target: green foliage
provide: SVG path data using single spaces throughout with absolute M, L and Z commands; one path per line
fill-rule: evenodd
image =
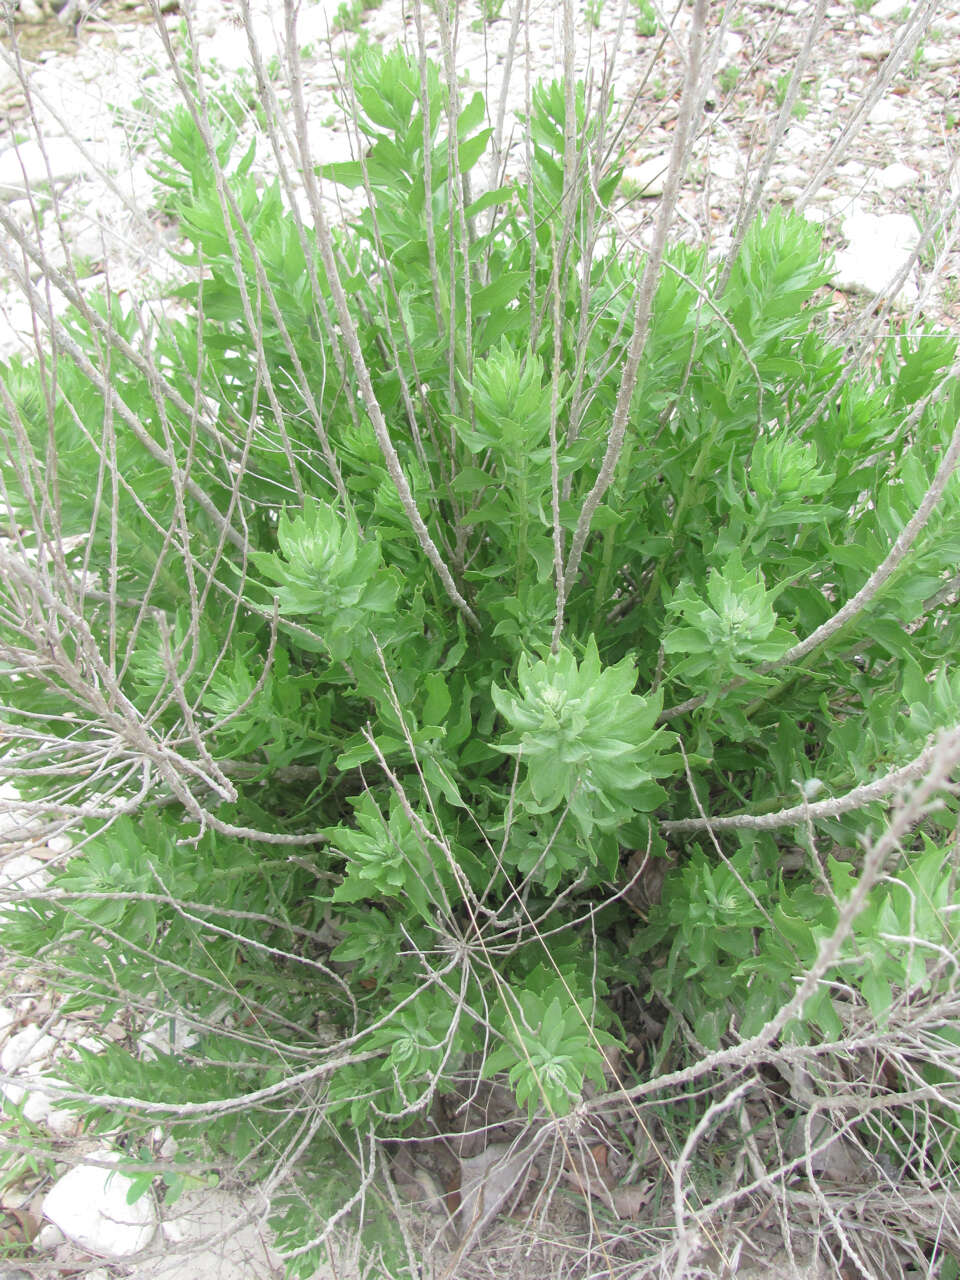
M 324 1105 L 326 1127 L 300 1159 L 307 1188 L 336 1140 L 405 1130 L 460 1073 L 505 1074 L 527 1113 L 568 1114 L 587 1080 L 602 1088 L 604 1052 L 622 1034 L 605 999 L 614 981 L 667 1004 L 704 1046 L 756 1031 L 789 999 L 853 891 L 861 839 L 883 816 L 877 804 L 816 823 L 823 859 L 805 821 L 723 842 L 672 838 L 676 863 L 642 929 L 617 895 L 626 851 L 666 852 L 662 821 L 790 809 L 805 793 L 837 796 L 910 760 L 960 712 L 957 614 L 941 591 L 960 558 L 960 488 L 955 478 L 903 563 L 866 607 L 798 663 L 784 660 L 874 574 L 930 486 L 960 410 L 960 388 L 943 382 L 955 344 L 932 334 L 892 337 L 873 370 L 846 371 L 846 351 L 820 334 L 819 295 L 830 276 L 816 227 L 776 211 L 750 228 L 727 280 L 701 250 L 668 251 L 619 457 L 564 598 L 557 644 L 557 578 L 604 456 L 627 354 L 641 271 L 615 241 L 588 257 L 581 234 L 617 191 L 621 157 L 573 179 L 564 171 L 566 95 L 557 83 L 532 90 L 532 183 L 482 188 L 491 131 L 480 94 L 452 119 L 441 70 L 367 45 L 349 58 L 364 160 L 321 165 L 322 180 L 364 192 L 360 213 L 334 237 L 334 252 L 369 386 L 357 376 L 314 230 L 300 230 L 277 185 L 256 177 L 256 145 L 236 157 L 237 120 L 214 112 L 214 145 L 238 213 L 224 207 L 197 125 L 183 108 L 163 121 L 159 179 L 193 273 L 175 293 L 184 318 L 157 333 L 152 354 L 167 390 L 119 347 L 110 357 L 110 382 L 138 425 L 116 430 L 103 391 L 65 351 L 58 357 L 56 397 L 45 397 L 42 370 L 15 358 L 3 366 L 2 473 L 11 529 L 52 519 L 34 487 L 44 464 L 55 481 L 65 571 L 94 566 L 127 604 L 76 594 L 82 638 L 24 655 L 13 585 L 1 585 L 0 642 L 22 669 L 5 694 L 4 737 L 27 751 L 41 733 L 63 751 L 23 788 L 41 796 L 61 785 L 55 770 L 109 751 L 110 767 L 81 776 L 87 801 L 133 800 L 141 775 L 114 783 L 114 762 L 156 765 L 155 805 L 87 825 L 51 896 L 25 900 L 0 923 L 3 948 L 56 969 L 71 1006 L 124 1012 L 140 1028 L 159 998 L 195 1029 L 197 1048 L 147 1061 L 119 1045 L 64 1067 L 91 1091 L 170 1104 L 254 1095 L 261 1101 L 184 1127 L 184 1159 L 228 1158 L 263 1168 L 299 1136 L 302 1116 L 269 1086 L 320 1062 L 307 1105 Z M 900 992 L 936 982 L 929 956 L 949 944 L 947 846 L 957 802 L 948 797 L 888 879 L 875 886 L 835 969 L 786 1034 L 798 1039 L 832 1036 L 861 1002 L 882 1022 Z M 277 1228 L 306 1271 L 317 1235 L 284 1187 Z M 573 97 L 579 145 L 607 148 L 581 84 Z M 95 360 L 100 336 L 76 313 L 67 320 L 78 348 Z M 97 304 L 134 350 L 138 318 Z M 117 1125 L 120 1110 L 105 1104 L 88 1117 L 92 1131 Z M 104 454 L 122 479 L 101 502 Z M 446 563 L 464 609 L 434 566 Z M 331 1042 L 350 1049 L 328 1072 Z
M 364 18 L 367 13 L 379 7 L 380 0 L 343 0 L 336 12 L 332 25 L 332 33 L 359 32 Z
M 606 1032 L 596 1030 L 590 1022 L 594 1013 L 592 1000 L 578 1000 L 563 977 L 537 972 L 529 975 L 527 988 L 517 994 L 506 988 L 498 1022 L 505 1040 L 499 1048 L 487 1056 L 484 1066 L 486 1076 L 507 1070 L 518 1104 L 527 1106 L 531 1120 L 543 1104 L 555 1115 L 567 1114 L 580 1098 L 584 1079 L 591 1079 L 598 1089 L 603 1089 L 603 1048 L 616 1045 L 617 1041 Z
M 809 101 L 813 93 L 814 85 L 812 81 L 803 81 L 800 86 L 798 99 L 795 103 L 792 110 L 792 116 L 801 120 L 805 119 L 810 110 Z M 786 99 L 792 78 L 792 74 L 788 72 L 778 76 L 774 86 L 775 99 L 778 107 L 782 107 Z
M 520 759 L 526 774 L 516 796 L 521 806 L 530 814 L 556 813 L 565 806 L 585 839 L 596 830 L 615 830 L 639 811 L 649 812 L 663 802 L 667 793 L 653 779 L 676 771 L 680 761 L 660 754 L 668 734 L 655 728 L 662 701 L 656 694 L 645 699 L 631 692 L 636 682 L 635 664 L 629 657 L 603 669 L 594 637 L 589 638 L 581 664 L 565 647 L 534 664 L 522 653 L 518 668 L 519 697 L 510 696 L 495 685 L 490 689 L 495 706 L 512 731 L 499 743 L 499 749 Z
M 770 836 L 740 835 L 740 850 L 719 866 L 698 846 L 687 865 L 668 875 L 654 923 L 633 940 L 638 955 L 669 938 L 667 963 L 653 973 L 653 989 L 670 994 L 676 1016 L 686 1017 L 699 1041 L 714 1050 L 732 1030 L 745 1038 L 757 1034 L 782 1005 L 791 980 L 799 977 L 816 961 L 821 943 L 833 934 L 841 907 L 857 883 L 854 864 L 827 857 L 828 884 L 786 877 L 777 865 L 781 853 Z M 926 992 L 936 948 L 955 949 L 958 939 L 949 915 L 954 879 L 946 851 L 925 837 L 922 851 L 910 856 L 896 875 L 873 888 L 835 967 L 825 975 L 824 986 L 807 1002 L 801 1019 L 786 1027 L 788 1037 L 806 1041 L 817 1031 L 830 1040 L 842 1039 L 845 1003 L 831 999 L 828 984 L 847 984 L 859 992 L 879 1025 L 886 1025 L 896 991 Z
M 728 65 L 721 70 L 717 77 L 717 84 L 721 91 L 726 95 L 732 94 L 736 87 L 739 81 L 740 75 L 739 69 L 733 65 Z
M 250 556 L 277 603 L 281 617 L 311 617 L 323 637 L 323 644 L 333 660 L 343 660 L 366 641 L 369 629 L 394 608 L 400 587 L 395 573 L 384 570 L 378 541 L 371 539 L 361 543 L 355 519 L 344 521 L 334 510 L 318 501 L 309 500 L 300 516 L 291 517 L 281 511 L 276 532 L 278 552 L 256 552 Z M 298 643 L 304 647 L 302 634 Z
M 716 688 L 717 676 L 750 675 L 750 666 L 781 657 L 795 641 L 791 633 L 777 626 L 778 616 L 774 606 L 774 594 L 766 590 L 758 570 L 745 570 L 739 551 L 733 551 L 722 569 L 711 569 L 706 585 L 704 600 L 690 581 L 681 581 L 667 605 L 668 619 L 677 621 L 664 632 L 663 647 L 666 654 L 687 655 L 672 666 L 673 674 L 693 685 L 693 678 L 710 673 L 707 689 Z
M 588 0 L 585 10 L 585 17 L 590 26 L 598 29 L 604 5 L 604 0 Z
M 635 30 L 638 35 L 644 37 L 651 37 L 656 35 L 660 28 L 659 20 L 651 0 L 632 0 L 637 11 L 635 18 Z

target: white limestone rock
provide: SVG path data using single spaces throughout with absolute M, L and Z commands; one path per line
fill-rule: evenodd
M 52 1223 L 47 1223 L 40 1230 L 32 1242 L 34 1247 L 41 1251 L 49 1251 L 64 1243 L 65 1238 L 59 1227 Z
M 66 137 L 50 137 L 45 140 L 43 147 L 33 141 L 27 141 L 6 150 L 0 156 L 0 198 L 11 200 L 21 197 L 31 190 L 46 187 L 52 183 L 59 186 L 85 174 L 89 167 L 78 146 Z
M 6 93 L 20 85 L 20 78 L 15 68 L 11 66 L 4 60 L 0 60 L 0 94 Z
M 809 175 L 808 170 L 796 164 L 784 164 L 775 169 L 775 173 L 778 180 L 783 184 L 802 185 L 807 179 Z
M 28 1066 L 36 1066 L 48 1060 L 56 1047 L 57 1042 L 53 1037 L 42 1032 L 41 1028 L 33 1024 L 28 1024 L 9 1039 L 0 1053 L 0 1067 L 5 1073 L 12 1074 Z
M 170 1246 L 179 1246 L 160 1253 L 138 1267 L 136 1280 L 184 1280 L 209 1276 L 250 1280 L 273 1272 L 280 1262 L 260 1224 L 255 1221 L 236 1197 L 220 1191 L 204 1191 L 184 1194 L 176 1203 L 174 1216 L 162 1222 L 162 1235 Z M 263 1267 L 253 1270 L 250 1261 L 256 1257 L 263 1258 Z M 326 1280 L 332 1274 L 323 1268 L 317 1275 L 318 1280 Z M 184 1257 L 190 1258 L 189 1273 L 185 1272 L 183 1262 Z M 206 1242 L 212 1239 L 221 1242 L 212 1246 Z
M 932 44 L 923 46 L 922 59 L 925 65 L 932 69 L 940 69 L 953 66 L 960 62 L 960 50 L 954 45 L 940 45 Z
M 127 1203 L 128 1179 L 116 1171 L 100 1164 L 82 1164 L 75 1167 L 58 1180 L 43 1201 L 43 1215 L 62 1231 L 65 1237 L 96 1256 L 110 1258 L 130 1257 L 143 1251 L 155 1236 L 158 1220 L 156 1207 L 149 1193 L 132 1204 Z M 118 1158 L 114 1152 L 97 1152 L 93 1158 L 113 1164 Z
M 879 62 L 884 60 L 890 52 L 891 47 L 888 40 L 880 37 L 864 36 L 859 40 L 858 49 L 860 56 L 870 61 Z
M 156 1017 L 151 1020 L 153 1026 L 139 1037 L 140 1055 L 144 1061 L 156 1061 L 157 1054 L 170 1055 L 179 1054 L 197 1045 L 200 1037 L 187 1021 L 178 1014 L 170 1016 Z
M 745 42 L 743 37 L 732 31 L 728 31 L 723 34 L 717 67 L 722 68 L 736 61 L 744 49 Z
M 783 140 L 782 145 L 784 152 L 794 156 L 809 156 L 816 153 L 818 142 L 817 136 L 809 125 L 794 122 L 788 128 Z
M 907 215 L 897 214 L 881 215 L 862 213 L 844 219 L 842 231 L 849 242 L 848 247 L 836 256 L 834 286 L 845 291 L 877 294 L 885 292 L 891 279 L 904 265 L 916 246 L 920 233 L 913 219 Z M 912 272 L 893 300 L 897 306 L 910 306 L 919 294 L 917 284 Z
M 46 887 L 49 876 L 42 862 L 27 854 L 22 854 L 4 859 L 0 867 L 0 893 L 13 899 L 43 892 Z
M 650 198 L 662 195 L 669 166 L 669 156 L 665 154 L 650 157 L 638 164 L 625 168 L 622 181 L 632 188 L 631 194 L 638 195 L 643 198 Z
M 863 216 L 873 216 L 873 207 L 870 201 L 857 195 L 851 195 L 847 193 L 833 193 L 828 195 L 825 188 L 821 188 L 818 194 L 818 198 L 832 206 L 832 213 L 835 219 L 848 219 Z
M 894 162 L 882 169 L 877 176 L 881 186 L 888 190 L 895 191 L 912 185 L 918 182 L 920 176 L 916 170 L 905 164 L 898 162 Z
M 28 1091 L 23 1106 L 23 1116 L 32 1123 L 39 1125 L 47 1121 L 52 1109 L 50 1098 L 45 1093 L 34 1091 Z
M 850 160 L 842 164 L 837 166 L 834 172 L 835 176 L 847 180 L 853 181 L 861 177 L 866 173 L 866 169 L 865 165 L 858 161 Z
M 42 8 L 36 0 L 19 0 L 18 12 L 18 16 L 21 21 L 29 23 L 41 23 L 46 19 Z
M 729 149 L 717 149 L 710 157 L 710 171 L 712 176 L 722 181 L 737 181 L 741 173 L 740 158 L 735 150 Z
M 81 1119 L 74 1113 L 51 1106 L 44 1120 L 45 1127 L 54 1135 L 62 1139 L 68 1139 L 76 1137 L 82 1125 Z
M 869 123 L 879 125 L 890 124 L 897 120 L 900 114 L 898 107 L 887 98 L 881 98 L 870 111 L 867 118 Z
M 0 1005 L 0 1043 L 3 1043 L 8 1037 L 8 1031 L 16 1021 L 17 1017 L 16 1011 L 5 1005 Z

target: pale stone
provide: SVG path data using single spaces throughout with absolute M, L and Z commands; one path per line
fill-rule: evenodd
M 72 1138 L 76 1136 L 79 1130 L 81 1122 L 77 1115 L 52 1106 L 45 1120 L 46 1128 L 54 1135 L 61 1138 Z
M 898 190 L 917 183 L 920 176 L 917 171 L 909 166 L 899 162 L 894 162 L 881 170 L 877 176 L 881 186 L 888 190 Z
M 75 260 L 85 260 L 95 263 L 100 263 L 105 257 L 105 245 L 112 239 L 104 229 L 95 224 L 88 224 L 71 237 L 72 249 Z
M 76 1046 L 94 1054 L 102 1053 L 106 1047 L 106 1043 L 98 1037 L 83 1035 L 76 1042 Z
M 37 893 L 42 893 L 46 887 L 49 875 L 43 863 L 27 854 L 22 854 L 3 861 L 0 865 L 0 894 L 7 895 L 14 899 L 25 897 Z
M 45 16 L 42 7 L 37 2 L 37 0 L 19 0 L 19 17 L 22 21 L 30 23 L 43 23 Z
M 179 1014 L 156 1018 L 154 1026 L 139 1037 L 140 1055 L 144 1061 L 155 1061 L 158 1052 L 165 1055 L 178 1054 L 197 1045 L 199 1036 Z
M 78 146 L 67 138 L 50 137 L 46 139 L 42 148 L 37 142 L 27 141 L 0 154 L 0 199 L 15 199 L 35 188 L 62 184 L 86 173 L 89 167 Z
M 920 233 L 914 220 L 907 214 L 861 214 L 845 219 L 842 230 L 849 241 L 864 242 L 869 239 L 886 243 L 903 253 L 910 253 L 916 246 Z
M 92 1164 L 83 1164 L 75 1167 L 58 1180 L 43 1201 L 43 1215 L 58 1227 L 68 1239 L 101 1257 L 120 1258 L 135 1255 L 147 1247 L 155 1234 L 157 1225 L 156 1207 L 150 1195 L 142 1196 L 132 1204 L 127 1203 L 129 1180 L 115 1170 Z M 119 1157 L 113 1152 L 97 1152 L 95 1158 L 112 1164 Z
M 636 194 L 645 199 L 662 195 L 669 166 L 669 157 L 665 154 L 648 158 L 640 163 L 626 168 L 623 174 L 623 181 L 633 188 L 632 194 Z
M 870 10 L 870 16 L 875 19 L 885 20 L 908 14 L 910 6 L 908 0 L 877 0 Z
M 925 65 L 932 69 L 937 69 L 954 66 L 960 59 L 960 51 L 955 47 L 936 45 L 924 45 L 922 52 L 922 58 Z
M 20 78 L 15 68 L 9 65 L 6 61 L 0 59 L 0 95 L 20 85 Z
M 881 98 L 870 111 L 867 118 L 869 123 L 876 124 L 888 124 L 893 122 L 898 118 L 900 113 L 897 108 L 889 99 Z
M 137 1280 L 187 1280 L 182 1261 L 185 1256 L 190 1258 L 189 1277 L 222 1276 L 226 1280 L 230 1277 L 252 1277 L 251 1260 L 256 1255 L 266 1264 L 255 1275 L 267 1275 L 267 1269 L 278 1264 L 280 1260 L 256 1222 L 251 1222 L 242 1205 L 234 1196 L 218 1191 L 189 1192 L 176 1201 L 174 1215 L 166 1219 L 162 1225 L 162 1233 L 169 1243 L 180 1245 L 183 1249 L 152 1260 L 138 1269 Z M 323 1269 L 317 1273 L 317 1280 L 331 1280 L 331 1272 Z M 213 1246 L 204 1243 L 212 1238 L 223 1242 Z
M 4 780 L 0 782 L 0 834 L 12 826 L 17 826 L 21 820 L 18 816 L 17 807 L 22 803 L 21 798 L 11 782 Z
M 325 41 L 333 26 L 340 0 L 319 0 L 309 6 L 301 6 L 299 19 L 297 23 L 297 36 L 300 47 Z
M 18 1107 L 23 1101 L 27 1092 L 25 1088 L 12 1082 L 2 1082 L 0 1085 L 0 1094 L 10 1102 L 13 1106 Z
M 862 57 L 870 61 L 882 61 L 887 57 L 890 51 L 890 46 L 887 40 L 870 36 L 866 36 L 861 38 L 858 44 L 858 51 Z
M 173 1135 L 168 1135 L 163 1141 L 158 1152 L 160 1158 L 170 1160 L 175 1156 L 179 1148 L 179 1144 Z
M 817 145 L 817 137 L 808 126 L 797 123 L 792 123 L 783 138 L 783 148 L 794 155 L 801 154 L 805 156 L 816 152 Z
M 859 196 L 853 196 L 846 194 L 833 193 L 829 198 L 829 202 L 833 205 L 833 215 L 842 219 L 864 216 L 872 216 L 872 210 L 870 204 L 864 199 Z M 826 199 L 823 188 L 819 193 L 820 199 Z
M 48 1119 L 51 1109 L 51 1100 L 46 1094 L 30 1090 L 23 1105 L 23 1116 L 33 1124 L 42 1124 Z
M 40 1230 L 32 1242 L 35 1248 L 44 1251 L 53 1249 L 65 1242 L 65 1237 L 58 1227 L 52 1223 L 47 1223 Z
M 710 171 L 712 176 L 723 181 L 736 181 L 740 174 L 740 168 L 736 152 L 725 150 L 719 150 L 710 156 Z
M 36 1025 L 28 1024 L 8 1040 L 0 1054 L 0 1068 L 10 1075 L 26 1066 L 38 1064 L 49 1058 L 57 1043 L 53 1037 L 45 1033 Z
M 722 67 L 736 60 L 742 52 L 744 47 L 744 38 L 734 32 L 728 31 L 723 34 L 718 64 Z
M 787 164 L 779 167 L 775 172 L 777 176 L 782 183 L 802 184 L 808 176 L 808 171 L 800 166 L 793 164 Z
M 15 1023 L 17 1016 L 16 1012 L 5 1005 L 0 1005 L 0 1041 L 6 1038 L 6 1034 L 10 1027 Z
M 920 233 L 912 218 L 901 214 L 878 215 L 872 214 L 859 214 L 844 219 L 843 232 L 850 246 L 837 255 L 835 263 L 834 284 L 838 289 L 879 294 L 886 291 L 890 281 L 904 265 L 916 246 Z M 918 292 L 915 280 L 909 278 L 892 300 L 899 306 L 909 305 L 916 299 Z

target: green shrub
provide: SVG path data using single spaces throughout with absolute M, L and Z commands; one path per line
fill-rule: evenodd
M 479 94 L 464 104 L 450 138 L 441 73 L 431 66 L 425 87 L 405 55 L 362 48 L 351 63 L 365 161 L 325 165 L 321 176 L 367 197 L 333 249 L 362 361 L 355 359 L 315 232 L 301 233 L 278 184 L 256 178 L 253 146 L 237 160 L 230 120 L 213 137 L 237 208 L 224 209 L 201 132 L 186 109 L 167 121 L 160 181 L 186 242 L 193 279 L 175 292 L 186 317 L 156 332 L 151 377 L 138 356 L 137 317 L 100 303 L 104 326 L 74 311 L 50 401 L 42 367 L 13 359 L 2 370 L 3 481 L 9 534 L 22 527 L 28 552 L 55 530 L 63 539 L 62 606 L 23 620 L 16 576 L 3 579 L 0 633 L 8 670 L 4 732 L 25 761 L 24 794 L 64 800 L 63 770 L 79 771 L 81 843 L 48 896 L 26 900 L 0 927 L 4 948 L 42 961 L 70 1002 L 143 1022 L 157 1002 L 185 1013 L 202 1038 L 196 1051 L 146 1061 L 119 1045 L 63 1069 L 103 1100 L 88 1123 L 147 1131 L 162 1113 L 178 1126 L 182 1156 L 268 1168 L 278 1151 L 300 1153 L 304 1200 L 284 1188 L 275 1218 L 293 1269 L 308 1275 L 326 1211 L 309 1153 L 339 1135 L 402 1132 L 459 1076 L 506 1072 L 520 1106 L 561 1116 L 577 1105 L 585 1079 L 602 1088 L 605 1051 L 625 1035 L 605 997 L 614 983 L 669 1002 L 672 1034 L 685 1026 L 706 1047 L 758 1031 L 789 999 L 853 890 L 861 840 L 884 819 L 881 799 L 819 814 L 806 800 L 841 796 L 917 757 L 936 731 L 958 723 L 958 618 L 942 589 L 960 557 L 960 495 L 955 477 L 891 576 L 835 631 L 829 619 L 867 584 L 933 484 L 960 410 L 950 339 L 892 337 L 875 369 L 858 375 L 819 324 L 827 272 L 817 227 L 775 211 L 751 228 L 721 292 L 719 265 L 683 245 L 667 252 L 619 457 L 572 574 L 568 551 L 604 458 L 628 353 L 641 266 L 615 242 L 589 256 L 583 249 L 596 208 L 589 184 L 565 182 L 563 87 L 539 85 L 533 96 L 531 181 L 472 191 L 492 135 Z M 897 988 L 929 982 L 925 953 L 890 936 L 948 943 L 946 843 L 957 805 L 947 796 L 891 881 L 876 884 L 843 954 L 785 1036 L 834 1037 L 861 997 L 882 1020 Z M 674 867 L 641 926 L 621 896 L 629 850 L 666 857 Z M 770 828 L 710 839 L 696 826 L 700 814 L 770 816 Z M 604 121 L 587 115 L 581 85 L 574 101 L 581 144 L 602 148 Z M 115 334 L 107 389 L 88 373 L 107 327 Z M 616 191 L 617 160 L 596 183 L 601 205 Z M 41 768 L 30 753 L 40 736 L 51 745 Z M 78 585 L 91 568 L 106 591 Z M 55 512 L 39 492 L 55 483 Z

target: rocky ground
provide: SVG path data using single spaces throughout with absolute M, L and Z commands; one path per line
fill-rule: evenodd
M 836 254 L 837 309 L 847 293 L 880 292 L 912 253 L 930 211 L 954 208 L 895 294 L 897 308 L 914 320 L 957 326 L 960 321 L 956 205 L 960 190 L 956 158 L 960 109 L 960 18 L 956 4 L 937 4 L 925 36 L 903 62 L 886 93 L 850 127 L 866 95 L 888 69 L 886 61 L 912 8 L 896 0 L 846 0 L 831 7 L 774 164 L 763 202 L 799 207 L 822 226 Z M 14 67 L 0 64 L 0 89 L 6 110 L 0 145 L 0 193 L 25 224 L 39 219 L 42 244 L 54 262 L 62 261 L 68 243 L 87 289 L 100 289 L 106 276 L 114 293 L 148 300 L 158 293 L 147 282 L 162 266 L 169 229 L 153 214 L 151 163 L 156 113 L 176 97 L 165 50 L 142 0 L 105 0 L 72 38 L 57 21 L 18 25 L 29 92 L 25 94 Z M 814 0 L 741 3 L 718 50 L 705 121 L 681 200 L 679 233 L 724 252 L 746 180 L 756 171 L 794 59 L 803 41 Z M 645 9 L 628 3 L 629 18 L 620 43 L 615 81 L 619 103 L 629 104 L 625 137 L 629 162 L 618 219 L 623 229 L 644 235 L 663 175 L 679 93 L 679 52 L 687 12 L 680 10 L 665 41 L 662 28 L 640 21 Z M 350 156 L 350 140 L 335 97 L 344 46 L 357 38 L 349 29 L 327 40 L 338 13 L 332 0 L 302 5 L 300 24 L 316 153 L 327 161 Z M 214 72 L 214 87 L 235 88 L 253 102 L 247 42 L 231 0 L 199 0 L 193 18 L 202 63 Z M 468 83 L 498 98 L 510 25 L 505 3 L 493 21 L 462 17 L 459 65 Z M 581 18 L 577 73 L 600 67 L 616 36 L 620 12 L 613 0 L 590 0 Z M 560 73 L 559 8 L 551 0 L 531 6 L 529 42 L 535 76 Z M 34 338 L 29 306 L 11 290 L 0 289 L 0 354 Z M 410 23 L 396 0 L 360 14 L 368 38 L 389 43 L 406 37 Z M 279 5 L 260 1 L 257 29 L 266 60 L 279 49 Z M 164 19 L 174 41 L 182 40 L 182 19 L 175 10 Z M 516 107 L 522 94 L 522 75 L 516 74 L 507 101 Z M 39 128 L 45 140 L 44 152 L 29 142 Z M 61 214 L 63 237 L 53 207 L 54 196 Z M 336 188 L 326 193 L 335 214 Z
M 831 5 L 771 173 L 763 205 L 781 201 L 820 223 L 836 254 L 832 305 L 839 328 L 862 306 L 865 292 L 890 299 L 899 319 L 960 330 L 960 165 L 960 8 L 956 3 L 906 4 L 901 0 L 845 0 Z M 38 0 L 21 0 L 13 18 L 17 41 L 0 64 L 0 197 L 20 224 L 35 231 L 50 262 L 64 267 L 69 257 L 86 290 L 104 288 L 145 308 L 160 307 L 172 232 L 153 204 L 154 122 L 175 95 L 163 41 L 142 0 L 104 0 L 92 14 L 62 25 Z M 132 1030 L 61 1017 L 55 1000 L 32 975 L 7 972 L 0 1008 L 0 1090 L 34 1128 L 33 1151 L 11 1147 L 0 1158 L 0 1260 L 0 1280 L 26 1275 L 85 1274 L 93 1279 L 182 1280 L 201 1275 L 251 1278 L 278 1274 L 257 1222 L 260 1207 L 222 1193 L 193 1202 L 193 1214 L 162 1223 L 151 1197 L 126 1207 L 121 1180 L 108 1178 L 111 1153 L 39 1087 L 61 1057 Z M 806 36 L 814 0 L 742 0 L 719 46 L 708 98 L 707 126 L 698 141 L 681 199 L 679 233 L 721 254 L 728 243 L 747 179 L 755 175 L 790 68 Z M 625 111 L 628 166 L 616 217 L 625 234 L 644 240 L 651 224 L 676 114 L 685 9 L 667 25 L 649 21 L 650 5 L 628 2 L 614 82 Z M 360 25 L 372 41 L 405 40 L 411 20 L 398 0 L 367 10 L 304 1 L 300 20 L 315 150 L 324 161 L 350 157 L 350 139 L 335 98 L 343 50 Z M 238 0 L 199 0 L 191 12 L 201 60 L 215 83 L 255 105 Z M 497 97 L 510 29 L 510 7 L 489 1 L 461 12 L 460 67 L 470 85 Z M 67 856 L 68 841 L 31 846 L 20 840 L 0 846 L 0 900 L 44 884 L 50 865 Z M 599 68 L 614 46 L 622 10 L 611 0 L 590 0 L 579 17 L 578 72 Z M 15 288 L 0 251 L 0 356 L 34 349 L 33 315 Z M 531 5 L 528 41 L 535 75 L 560 74 L 559 6 L 549 1 Z M 888 59 L 903 28 L 920 9 L 931 11 L 923 37 L 901 62 L 885 93 L 872 104 L 867 95 L 893 65 Z M 188 1046 L 190 1027 L 171 1019 L 135 1033 L 140 1052 Z M 276 27 L 283 5 L 260 0 L 256 29 L 267 59 L 281 46 Z M 183 49 L 183 15 L 169 2 L 163 20 L 171 39 Z M 922 225 L 937 211 L 947 215 L 911 265 Z M 336 218 L 338 192 L 325 193 Z

